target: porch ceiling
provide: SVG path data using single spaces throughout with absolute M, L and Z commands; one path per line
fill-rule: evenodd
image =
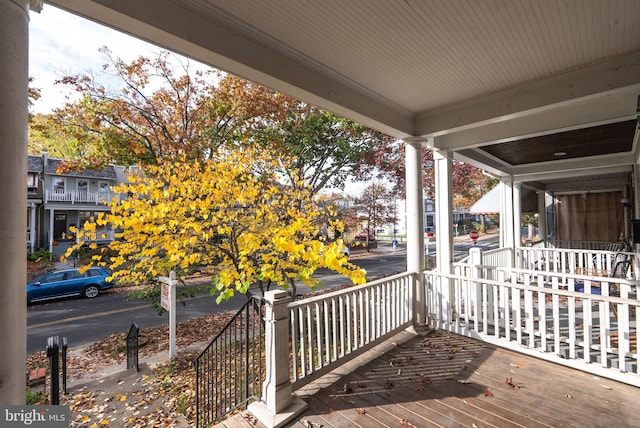
M 520 0 L 448 1 L 328 0 L 323 1 L 255 0 L 50 0 L 51 3 L 185 55 L 274 88 L 336 112 L 400 138 L 416 138 L 433 147 L 453 152 L 453 156 L 501 175 L 512 175 L 543 184 L 558 172 L 569 170 L 581 175 L 627 169 L 637 160 L 637 129 L 635 122 L 640 86 L 640 3 L 636 0 Z M 611 133 L 599 126 L 611 126 L 616 132 Z M 558 152 L 567 152 L 566 156 L 553 156 Z

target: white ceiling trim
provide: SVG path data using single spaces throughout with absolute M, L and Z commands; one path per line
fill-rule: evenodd
M 480 126 L 554 110 L 571 104 L 618 93 L 627 93 L 634 90 L 637 96 L 640 92 L 640 51 L 634 54 L 603 63 L 521 87 L 512 89 L 480 99 L 470 101 L 428 112 L 421 113 L 416 116 L 415 135 L 434 136 L 471 129 Z M 634 114 L 635 108 L 626 115 Z
M 462 150 L 491 144 L 502 143 L 574 130 L 592 126 L 602 125 L 635 119 L 636 114 L 632 113 L 636 107 L 640 91 L 640 84 L 622 93 L 605 94 L 600 97 L 590 97 L 585 100 L 579 100 L 552 110 L 547 110 L 529 115 L 492 123 L 440 136 L 436 139 L 439 149 Z

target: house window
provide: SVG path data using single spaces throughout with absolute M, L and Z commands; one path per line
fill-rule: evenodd
M 34 190 L 38 188 L 38 174 L 36 173 L 28 173 L 27 178 L 27 186 L 29 190 Z
M 85 223 L 85 222 L 94 220 L 93 219 L 93 213 L 90 211 L 79 211 L 79 222 L 81 229 Z
M 79 179 L 77 182 L 77 191 L 80 192 L 87 192 L 88 190 L 88 181 L 86 180 Z
M 110 184 L 109 182 L 101 181 L 99 183 L 99 192 L 102 193 L 108 193 L 110 190 Z
M 52 181 L 52 187 L 55 192 L 60 193 L 64 193 L 65 191 L 65 179 L 63 178 L 58 177 L 54 177 Z

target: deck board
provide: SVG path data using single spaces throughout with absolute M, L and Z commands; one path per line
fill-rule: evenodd
M 407 341 L 388 350 L 382 355 L 360 363 L 349 373 L 343 371 L 334 383 L 322 381 L 323 389 L 299 391 L 310 407 L 289 427 L 310 426 L 314 428 L 351 427 L 373 428 L 380 427 L 533 427 L 538 428 L 561 427 L 640 427 L 640 388 L 605 379 L 583 372 L 451 333 L 439 333 L 428 338 L 413 336 Z M 512 377 L 514 382 L 522 387 L 512 387 L 505 381 Z M 357 408 L 365 409 L 364 414 L 359 414 Z

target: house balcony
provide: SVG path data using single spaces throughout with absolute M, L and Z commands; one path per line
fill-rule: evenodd
M 64 191 L 47 189 L 45 192 L 45 203 L 49 203 L 53 202 L 60 203 L 78 204 L 99 205 L 109 204 L 115 196 L 117 198 L 117 202 L 120 202 L 120 195 L 116 193 L 108 192 L 71 191 Z

